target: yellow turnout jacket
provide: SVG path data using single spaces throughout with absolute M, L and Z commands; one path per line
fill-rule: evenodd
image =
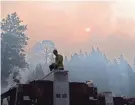
M 55 59 L 55 65 L 56 63 L 58 70 L 60 68 L 64 68 L 63 61 L 63 56 L 59 54 L 58 54 Z

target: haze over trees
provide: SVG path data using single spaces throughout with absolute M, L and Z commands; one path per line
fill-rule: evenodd
M 26 68 L 27 64 L 27 62 L 25 62 L 25 53 L 24 48 L 27 44 L 28 37 L 25 34 L 27 27 L 28 26 L 20 24 L 23 22 L 19 19 L 19 18 L 16 13 L 13 13 L 9 15 L 4 19 L 2 20 L 1 25 L 1 64 L 2 84 L 6 85 L 7 84 L 6 80 L 13 71 L 14 71 L 14 75 L 14 78 L 15 80 L 18 70 L 15 71 L 14 68 Z
M 126 60 L 125 60 L 123 55 L 122 54 L 119 58 L 112 61 L 109 60 L 98 48 L 96 49 L 92 48 L 92 52 L 88 53 L 81 53 L 83 52 L 73 54 L 69 60 L 68 60 L 66 56 L 64 63 L 65 61 L 65 66 L 67 70 L 69 70 L 70 81 L 80 81 L 84 82 L 88 80 L 92 80 L 96 87 L 97 85 L 99 92 L 106 91 L 111 91 L 117 96 L 125 95 L 128 96 L 135 96 L 135 75 L 134 68 L 130 66 Z
M 13 83 L 12 79 L 16 82 L 20 79 L 20 82 L 23 83 L 44 77 L 49 71 L 48 65 L 49 67 L 48 58 L 53 58 L 51 53 L 50 55 L 50 52 L 55 48 L 51 43 L 46 40 L 42 39 L 45 44 L 47 41 L 47 47 L 40 46 L 43 44 L 37 42 L 36 47 L 34 46 L 32 50 L 34 52 L 32 52 L 25 54 L 24 48 L 27 44 L 28 38 L 25 33 L 26 29 L 27 31 L 27 26 L 21 24 L 22 22 L 19 18 L 16 13 L 14 13 L 9 15 L 4 19 L 2 20 L 1 27 L 2 31 L 1 36 L 1 66 L 2 82 L 2 86 L 6 86 Z M 134 66 L 132 66 L 125 60 L 123 55 L 119 55 L 121 56 L 119 58 L 112 61 L 107 58 L 106 55 L 97 48 L 92 47 L 92 51 L 84 53 L 81 50 L 79 53 L 75 53 L 71 55 L 71 58 L 65 57 L 64 62 L 65 69 L 70 71 L 69 74 L 69 80 L 72 81 L 86 82 L 88 80 L 92 80 L 94 84 L 98 87 L 99 92 L 106 91 L 111 91 L 117 96 L 123 95 L 130 96 L 135 96 L 135 59 L 133 62 Z M 46 54 L 43 58 L 40 53 Z M 40 55 L 42 59 L 41 58 L 40 60 L 38 55 Z M 33 56 L 33 53 L 37 53 L 35 54 Z M 18 77 L 19 79 L 15 79 Z

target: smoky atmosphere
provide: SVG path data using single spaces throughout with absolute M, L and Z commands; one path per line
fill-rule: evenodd
M 97 88 L 98 94 L 107 91 L 112 92 L 113 96 L 118 97 L 124 96 L 129 97 L 135 97 L 135 0 L 108 0 L 104 1 L 100 0 L 80 1 L 79 0 L 73 1 L 47 0 L 49 1 L 34 1 L 28 0 L 26 1 L 1 1 L 1 69 L 1 93 L 3 94 L 7 91 L 19 84 L 26 84 L 31 83 L 31 81 L 41 80 L 47 76 L 51 73 L 56 69 L 62 70 L 64 72 L 68 71 L 68 81 L 72 83 L 86 83 L 87 81 L 91 81 L 93 85 Z M 43 105 L 41 104 L 26 104 L 29 105 Z M 102 104 L 90 104 L 93 105 L 104 105 Z M 45 105 L 54 105 L 52 104 L 42 104 Z M 12 105 L 10 104 L 4 104 L 2 105 Z M 125 104 L 128 105 L 135 105 L 133 104 Z M 70 102 L 72 104 L 72 97 Z M 63 105 L 69 105 L 68 103 Z M 16 105 L 21 105 L 19 104 L 13 104 Z M 78 105 L 83 105 L 81 104 L 75 104 Z M 117 104 L 120 105 L 125 105 L 123 104 Z M 79 84 L 78 87 L 79 90 Z

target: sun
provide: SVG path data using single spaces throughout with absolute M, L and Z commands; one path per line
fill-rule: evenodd
M 89 28 L 85 28 L 85 32 L 90 32 L 92 30 Z

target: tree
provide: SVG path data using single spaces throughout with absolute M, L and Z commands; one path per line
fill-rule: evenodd
M 28 37 L 25 34 L 25 30 L 26 32 L 27 26 L 25 25 L 20 24 L 22 23 L 22 22 L 19 17 L 18 17 L 16 13 L 13 13 L 9 15 L 4 19 L 2 20 L 1 25 L 1 58 L 2 56 L 1 61 L 1 66 L 2 78 L 2 82 L 5 83 L 6 83 L 5 81 L 14 68 L 15 67 L 21 68 L 25 68 L 27 65 L 26 61 L 25 60 L 25 53 L 24 48 L 27 44 Z
M 135 97 L 135 73 L 130 65 L 128 63 L 127 67 L 129 80 L 129 96 L 131 97 Z
M 40 79 L 44 77 L 45 76 L 43 70 L 43 68 L 41 64 L 38 64 L 36 67 L 35 75 L 35 79 Z
M 37 64 L 35 70 L 31 71 L 32 70 L 28 70 L 31 72 L 29 72 L 27 78 L 28 76 L 27 81 L 28 82 L 38 79 L 42 79 L 45 75 L 43 65 L 39 64 Z
M 34 55 L 41 58 L 44 62 L 44 64 L 51 63 L 54 61 L 53 57 L 53 53 L 52 53 L 55 48 L 55 44 L 50 40 L 43 40 L 43 41 L 36 43 L 32 49 L 32 53 L 36 54 Z

